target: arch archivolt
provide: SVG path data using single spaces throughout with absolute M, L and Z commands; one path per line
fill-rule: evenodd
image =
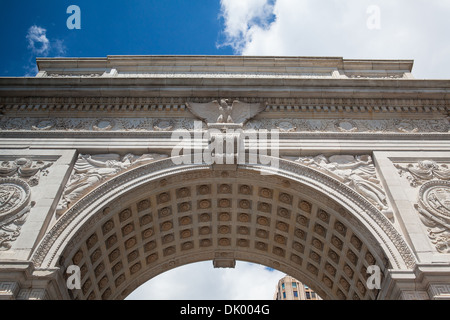
M 415 263 L 413 255 L 401 236 L 384 215 L 356 192 L 324 174 L 300 164 L 281 159 L 279 169 L 256 165 L 222 166 L 192 165 L 176 166 L 171 159 L 164 159 L 126 171 L 99 186 L 77 202 L 63 214 L 43 239 L 33 255 L 36 266 L 65 268 L 73 264 L 80 266 L 82 288 L 72 292 L 74 299 L 120 299 L 125 297 L 141 284 L 167 270 L 189 263 L 213 259 L 215 266 L 233 266 L 235 259 L 263 264 L 287 273 L 310 285 L 321 297 L 333 299 L 375 299 L 377 291 L 366 289 L 367 267 L 376 264 L 384 273 L 389 269 L 411 268 Z

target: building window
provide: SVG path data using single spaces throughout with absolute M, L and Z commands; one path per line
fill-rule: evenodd
M 309 291 L 305 292 L 306 294 L 306 299 L 309 299 L 307 300 L 311 299 L 311 296 Z
M 311 296 L 314 300 L 316 297 L 316 296 L 315 292 L 311 292 Z
M 283 298 L 286 299 L 286 294 L 287 293 L 283 292 Z
M 294 297 L 298 297 L 298 292 L 295 290 L 293 291 Z
M 285 283 L 282 283 L 282 289 L 285 289 Z
M 292 282 L 292 286 L 293 288 L 297 288 L 297 283 L 296 282 Z

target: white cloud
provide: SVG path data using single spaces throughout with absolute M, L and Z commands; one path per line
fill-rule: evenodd
M 29 64 L 23 67 L 26 71 L 25 76 L 35 76 L 38 71 L 34 58 L 37 56 L 45 57 L 51 55 L 58 57 L 66 55 L 66 47 L 64 44 L 63 40 L 57 39 L 49 39 L 47 36 L 47 30 L 44 28 L 36 25 L 32 25 L 28 30 L 26 37 L 28 44 L 28 49 L 30 49 L 29 58 Z
M 272 300 L 278 280 L 282 278 L 284 274 L 275 270 L 270 270 L 264 266 L 238 261 L 235 269 L 214 269 L 212 265 L 212 261 L 206 261 L 187 265 L 174 269 L 168 271 L 150 280 L 138 288 L 126 298 L 129 300 L 237 300 Z
M 221 0 L 222 11 L 221 15 L 225 23 L 224 34 L 226 38 L 224 45 L 232 46 L 234 50 L 241 51 L 247 42 L 252 38 L 252 34 L 260 29 L 263 30 L 268 27 L 268 23 L 273 15 L 273 6 L 269 0 L 248 0 L 244 1 L 240 0 Z
M 267 1 L 250 1 L 254 6 L 246 6 L 242 13 L 236 3 L 247 2 L 239 0 L 222 0 L 221 5 L 224 24 L 224 32 L 227 36 L 227 41 L 223 44 L 232 46 L 236 54 L 250 55 L 323 56 L 337 56 L 349 59 L 415 59 L 415 66 L 413 72 L 417 78 L 450 78 L 450 64 L 448 60 L 450 49 L 447 33 L 450 28 L 450 6 L 448 1 L 440 0 L 418 0 L 414 1 L 404 0 L 393 1 L 387 0 L 277 0 L 270 6 Z M 371 15 L 366 10 L 371 6 L 378 6 L 380 10 L 380 29 L 369 29 L 366 24 Z
M 49 54 L 50 48 L 50 42 L 47 37 L 46 34 L 46 29 L 43 28 L 35 25 L 32 25 L 28 30 L 28 34 L 27 32 L 26 38 L 28 41 L 28 48 L 31 49 L 32 53 L 45 56 Z

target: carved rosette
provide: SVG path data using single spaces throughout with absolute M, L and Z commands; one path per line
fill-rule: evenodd
M 15 178 L 1 178 L 0 181 L 0 251 L 10 250 L 11 246 L 11 242 L 17 239 L 20 234 L 21 225 L 25 222 L 26 218 L 31 207 L 30 204 L 30 186 L 23 180 Z
M 439 252 L 444 253 L 450 253 L 450 181 L 443 181 L 435 180 L 424 183 L 419 191 L 418 203 L 415 206 L 419 213 L 422 221 L 428 228 L 428 235 L 431 241 Z

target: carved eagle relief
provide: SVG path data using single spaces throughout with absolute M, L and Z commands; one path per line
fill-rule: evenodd
M 220 102 L 216 100 L 208 103 L 201 103 L 187 102 L 186 104 L 189 110 L 196 116 L 208 124 L 220 123 L 229 124 L 244 124 L 252 118 L 261 112 L 266 109 L 266 105 L 262 103 L 253 103 L 253 104 L 241 102 L 237 100 L 233 101 L 232 105 L 228 105 L 228 99 L 221 99 Z

